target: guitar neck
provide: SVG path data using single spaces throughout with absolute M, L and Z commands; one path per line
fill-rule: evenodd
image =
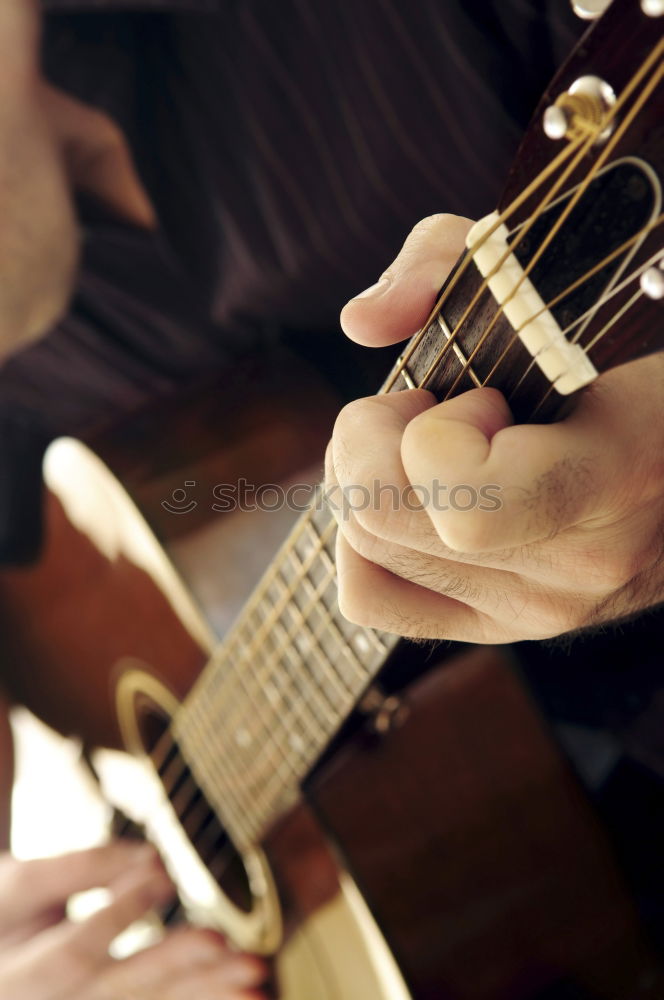
M 353 710 L 399 641 L 397 637 L 351 624 L 340 613 L 337 602 L 334 547 L 337 526 L 320 487 L 311 509 L 303 514 L 246 605 L 240 617 L 187 698 L 173 725 L 173 736 L 200 785 L 238 843 L 254 841 L 297 797 L 299 786 Z M 493 367 L 491 382 L 513 396 L 514 407 L 525 416 L 548 398 L 548 382 L 532 365 L 532 359 L 514 339 L 513 331 L 502 316 L 496 321 L 488 348 L 481 340 L 488 323 L 495 318 L 495 305 L 487 292 L 479 295 L 472 322 L 458 329 L 468 302 L 476 298 L 482 275 L 472 266 L 461 277 L 452 275 L 453 290 L 445 298 L 445 306 L 411 342 L 385 382 L 382 392 L 393 392 L 423 384 L 442 397 L 482 384 Z M 495 364 L 508 346 L 511 364 Z M 553 392 L 548 411 L 561 399 Z
M 299 785 L 347 718 L 399 639 L 351 624 L 341 614 L 337 606 L 334 556 L 335 524 L 319 488 L 312 509 L 303 514 L 228 635 L 190 693 L 174 722 L 173 735 L 211 804 L 218 810 L 237 843 L 251 842 L 297 798 Z
M 431 317 L 406 348 L 383 387 L 383 393 L 424 386 L 441 399 L 487 384 L 502 390 L 518 422 L 549 421 L 559 414 L 566 399 L 606 368 L 659 347 L 652 302 L 637 283 L 641 272 L 660 259 L 661 185 L 651 166 L 623 152 L 633 139 L 639 112 L 648 105 L 659 76 L 652 75 L 664 45 L 661 41 L 645 58 L 636 80 L 653 78 L 641 92 L 631 83 L 619 99 L 625 112 L 605 146 L 594 147 L 595 134 L 580 134 L 511 201 L 470 231 L 467 250 L 451 275 Z M 352 625 L 342 617 L 337 606 L 334 555 L 335 523 L 319 491 L 312 509 L 303 515 L 227 637 L 199 679 L 172 725 L 172 735 L 200 786 L 238 845 L 252 843 L 298 796 L 299 784 L 323 753 L 399 641 L 397 637 Z M 524 161 L 534 162 L 546 141 L 537 127 L 526 138 Z

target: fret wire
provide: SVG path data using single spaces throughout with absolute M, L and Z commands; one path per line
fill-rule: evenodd
M 260 782 L 260 771 L 259 764 L 264 770 L 264 761 L 266 753 L 272 749 L 268 741 L 260 745 L 259 752 L 255 754 L 253 760 L 247 762 L 247 772 L 251 774 L 253 780 Z M 279 746 L 279 759 L 276 767 L 272 764 L 271 772 L 285 787 L 292 784 L 292 782 L 283 782 L 281 763 L 285 761 L 292 771 L 296 770 L 286 750 L 293 750 L 289 739 L 287 747 Z M 262 790 L 252 787 L 252 792 L 258 792 L 257 796 L 261 801 L 264 813 L 268 814 L 274 803 L 266 800 Z M 266 718 L 262 703 L 259 699 L 258 706 L 265 729 L 271 733 L 271 729 L 265 725 Z M 292 703 L 298 713 L 302 714 L 300 704 L 295 698 Z M 280 721 L 279 716 L 273 714 L 271 721 L 276 723 Z M 302 768 L 300 764 L 296 772 L 299 777 L 302 773 Z M 240 681 L 246 689 L 245 679 L 241 676 Z M 294 679 L 290 678 L 291 684 L 295 684 Z
M 582 139 L 580 137 L 569 142 L 554 159 L 550 162 L 521 194 L 515 198 L 480 241 L 471 248 L 440 295 L 424 325 L 413 337 L 406 350 L 401 356 L 380 390 L 381 394 L 391 392 L 397 379 L 420 346 L 449 296 L 472 260 L 472 254 L 503 223 L 553 174 L 561 167 L 567 158 L 576 150 Z M 457 335 L 454 331 L 452 339 Z M 452 345 L 448 344 L 446 351 Z
M 281 619 L 277 619 L 265 641 L 275 644 L 276 648 L 265 660 L 261 683 L 262 690 L 268 684 L 272 684 L 280 703 L 271 702 L 274 711 L 279 713 L 285 732 L 289 737 L 291 726 L 298 724 L 303 731 L 310 732 L 315 740 L 321 725 L 334 719 L 327 702 L 320 697 L 314 704 L 324 716 L 319 718 L 318 712 L 315 721 L 308 715 L 301 711 L 302 701 L 302 692 L 297 683 L 299 673 L 304 665 L 300 653 L 292 644 L 290 635 Z M 283 656 L 289 656 L 293 658 L 292 670 L 283 660 Z M 282 665 L 282 670 L 275 672 L 273 668 L 276 661 Z M 276 677 L 286 682 L 287 689 L 284 693 L 283 684 L 277 684 Z M 313 690 L 310 699 L 321 693 L 317 690 Z M 277 637 L 280 632 L 284 641 L 280 641 Z
M 279 689 L 275 687 L 277 693 L 282 699 L 281 717 L 290 736 L 293 727 L 299 723 L 301 730 L 308 733 L 310 741 L 308 745 L 309 750 L 316 748 L 320 737 L 321 727 L 333 725 L 335 718 L 326 699 L 320 697 L 321 692 L 318 688 L 308 687 L 305 693 L 297 686 L 297 677 L 287 668 L 281 675 L 286 677 L 287 681 L 295 696 L 285 703 Z M 269 641 L 274 643 L 275 647 L 271 655 L 271 667 L 276 663 L 283 664 L 283 656 L 290 653 L 296 658 L 295 669 L 302 668 L 304 664 L 302 658 L 297 651 L 293 650 L 287 633 L 282 624 L 278 623 Z M 298 702 L 304 698 L 309 700 L 312 710 L 312 715 L 298 715 Z M 298 775 L 302 776 L 301 768 L 298 768 Z M 274 675 L 271 675 L 268 684 Z M 282 635 L 278 636 L 280 630 Z
M 270 622 L 269 616 L 262 624 L 247 646 L 242 647 L 241 656 L 241 661 L 250 659 L 262 640 L 265 633 L 269 630 Z M 325 535 L 330 534 L 336 526 L 331 517 L 323 535 L 319 536 L 316 545 L 312 548 L 303 564 L 303 571 L 307 570 L 323 550 L 322 547 L 325 540 Z M 258 585 L 263 598 L 279 568 L 275 564 L 268 578 L 263 581 L 263 586 Z M 225 654 L 227 645 L 232 650 L 233 646 L 238 644 L 236 635 L 237 625 L 229 636 L 227 642 L 223 643 L 219 654 Z M 284 601 L 278 606 L 273 608 L 271 614 L 279 614 L 283 608 Z M 289 545 L 281 551 L 288 551 Z M 233 677 L 229 670 L 227 677 Z
M 243 776 L 242 784 L 236 787 L 228 782 L 227 765 L 229 756 L 242 759 L 241 774 L 254 776 L 258 764 L 265 766 L 266 760 L 275 774 L 285 786 L 292 783 L 293 773 L 288 774 L 289 781 L 285 781 L 284 766 L 294 773 L 293 765 L 283 746 L 274 744 L 272 723 L 279 720 L 266 714 L 263 704 L 259 704 L 258 713 L 265 734 L 268 738 L 260 743 L 260 753 L 255 753 L 255 743 L 252 747 L 252 758 L 248 757 L 247 753 L 238 753 L 240 748 L 233 741 L 232 754 L 217 754 L 209 761 L 226 791 L 238 804 L 243 813 L 253 811 L 256 803 L 248 787 L 249 784 Z M 198 759 L 209 760 L 209 743 L 200 741 Z M 208 717 L 204 715 L 199 726 L 199 732 L 206 730 L 205 721 Z M 272 804 L 261 801 L 262 810 L 266 810 Z M 226 731 L 230 737 L 233 731 L 229 725 Z M 247 719 L 241 721 L 246 725 Z M 279 751 L 275 755 L 275 748 Z
M 325 617 L 325 623 L 331 633 L 334 637 L 339 646 L 339 654 L 348 653 L 359 671 L 359 680 L 364 681 L 368 678 L 368 672 L 356 654 L 350 642 L 349 643 L 340 628 L 331 610 L 326 608 L 323 603 L 317 607 Z M 314 585 L 307 575 L 302 580 L 302 585 L 308 588 L 310 601 L 314 598 L 315 593 L 315 589 Z M 334 667 L 334 660 L 330 660 L 330 661 Z
M 292 633 L 288 633 L 281 624 L 280 626 L 284 632 L 281 651 L 292 649 L 291 643 L 292 637 Z M 320 588 L 325 589 L 330 581 L 327 577 L 314 592 L 311 599 L 311 603 L 317 601 L 320 595 Z M 316 745 L 320 746 L 321 728 L 320 723 L 318 727 L 315 731 Z M 335 726 L 338 722 L 338 717 L 329 716 L 329 710 L 326 708 L 329 719 Z M 287 714 L 283 716 L 285 724 L 291 724 Z M 319 701 L 319 705 L 325 706 L 326 703 Z M 274 664 L 268 664 L 268 668 Z
M 489 289 L 489 281 L 501 268 L 513 252 L 511 245 L 503 254 L 482 281 L 457 322 L 450 338 L 434 358 L 424 376 L 419 382 L 419 388 L 425 387 L 435 373 L 442 360 L 458 340 L 459 331 L 470 315 L 483 293 Z M 536 209 L 539 214 L 544 209 L 587 154 L 599 134 L 599 129 L 595 134 L 591 134 L 582 144 L 577 155 L 554 183 Z M 468 363 L 471 364 L 480 348 L 502 313 L 502 306 L 500 306 L 486 331 L 468 357 Z M 533 213 L 530 219 L 519 232 L 519 241 L 525 237 L 537 220 L 537 213 Z M 444 398 L 449 398 L 461 379 L 466 374 L 465 367 L 458 376 Z M 471 261 L 473 255 L 469 254 Z
M 236 837 L 238 831 L 245 842 L 250 842 L 252 833 L 249 821 L 250 812 L 247 808 L 247 803 L 237 782 L 243 767 L 228 767 L 237 756 L 230 747 L 213 757 L 208 752 L 210 736 L 205 715 L 200 715 L 198 724 L 191 727 L 187 739 L 183 741 L 184 746 L 190 753 L 188 757 L 190 768 L 208 801 L 214 804 L 224 824 Z
M 316 590 L 312 592 L 312 596 L 308 603 L 307 611 L 312 607 L 320 595 L 327 587 L 333 578 L 336 572 L 334 565 L 328 558 L 327 560 L 330 570 L 328 578 L 324 579 Z M 333 625 L 338 631 L 338 627 L 332 618 L 332 612 L 328 609 L 326 612 L 326 618 L 323 622 L 324 626 L 328 626 Z M 385 650 L 376 636 L 372 636 L 376 645 L 382 654 Z M 344 648 L 350 651 L 352 656 L 357 659 L 354 653 L 350 648 L 348 644 L 344 642 Z M 364 687 L 370 675 L 364 673 L 362 687 Z M 291 628 L 290 632 L 286 632 L 287 639 L 292 638 L 292 633 L 293 629 Z M 361 664 L 360 665 L 361 669 L 364 670 Z
M 355 700 L 355 698 L 359 696 L 368 683 L 371 677 L 371 672 L 367 671 L 364 677 L 362 685 L 358 687 L 358 689 L 355 693 L 354 697 L 351 700 L 351 705 Z M 310 606 L 317 600 L 319 595 L 315 592 L 313 592 L 312 599 L 308 606 Z M 324 618 L 323 621 L 323 627 L 326 627 L 330 622 Z M 328 618 L 333 614 L 329 609 L 326 609 L 326 614 Z M 320 734 L 318 734 L 319 741 L 319 745 L 318 749 L 320 750 Z M 336 720 L 336 726 L 339 722 L 339 719 Z M 323 586 L 328 585 L 325 582 Z M 326 736 L 330 734 L 322 734 Z M 310 765 L 312 762 L 309 762 L 309 767 Z M 307 772 L 305 771 L 302 776 Z M 348 648 L 347 644 L 345 648 Z
M 450 330 L 441 312 L 437 318 L 437 323 L 438 327 L 443 333 L 445 337 L 452 345 L 452 350 L 462 367 L 462 371 L 461 375 L 468 374 L 475 387 L 481 387 L 482 383 L 476 374 L 472 366 L 470 359 L 466 357 L 458 343 L 458 340 Z
M 173 762 L 179 761 L 184 762 L 185 766 L 191 772 L 198 785 L 198 779 L 189 761 L 176 741 L 173 741 L 171 749 L 175 752 L 174 760 L 169 764 L 169 768 Z M 240 808 L 239 815 L 235 816 L 229 813 L 229 825 L 234 824 L 236 828 L 244 831 L 246 824 L 244 824 L 241 804 L 239 804 Z M 165 780 L 165 775 L 162 775 L 162 784 L 168 798 L 169 790 Z M 221 779 L 222 784 L 227 784 L 228 775 L 222 774 Z
M 304 756 L 300 747 L 291 745 L 291 751 L 298 755 L 298 783 L 308 772 L 311 766 L 311 756 L 314 752 L 318 754 L 322 742 L 326 742 L 334 731 L 338 721 L 338 716 L 327 714 L 324 722 L 319 717 L 315 725 L 314 740 L 308 744 L 309 756 Z M 262 772 L 264 776 L 264 793 L 269 794 L 277 779 L 273 771 L 263 768 Z M 312 712 L 316 713 L 316 707 L 326 703 L 320 699 L 316 701 L 313 689 L 305 685 L 305 691 L 300 693 L 302 697 L 313 703 Z M 284 720 L 288 723 L 288 713 L 284 713 Z
M 246 800 L 244 805 L 245 809 L 255 808 L 256 804 L 260 804 L 263 811 L 269 813 L 274 803 L 265 799 L 260 788 L 260 772 L 258 768 L 259 763 L 264 766 L 266 752 L 268 757 L 266 762 L 269 766 L 272 774 L 279 780 L 284 788 L 291 787 L 294 775 L 294 771 L 283 746 L 279 746 L 278 757 L 274 753 L 275 746 L 268 741 L 258 742 L 258 751 L 255 744 L 250 744 L 253 756 L 243 755 L 245 763 L 241 777 L 241 786 L 239 790 Z M 253 706 L 261 714 L 263 724 L 269 728 L 270 717 L 265 712 L 261 702 Z M 248 750 L 249 746 L 241 748 Z
M 240 682 L 244 685 L 244 676 L 242 670 L 238 673 L 238 664 L 232 663 L 226 674 L 221 679 L 221 686 L 226 689 L 239 677 Z M 306 530 L 309 532 L 313 530 L 311 526 L 313 515 L 314 514 L 310 511 L 301 519 L 299 529 L 294 533 L 293 533 L 287 543 L 295 544 L 294 540 Z M 256 588 L 256 595 L 253 600 L 250 598 L 249 607 L 256 605 L 260 607 L 263 592 L 269 584 L 269 571 L 266 578 L 258 588 Z M 250 647 L 254 647 L 257 641 L 258 635 L 262 635 L 265 631 L 265 627 L 261 627 L 258 631 L 257 635 L 253 636 L 249 643 Z M 240 630 L 231 644 L 231 648 L 238 643 L 242 641 L 242 634 Z M 325 614 L 332 619 L 333 612 L 326 608 Z M 315 630 L 315 634 L 319 634 L 319 625 L 316 625 Z M 624 102 L 625 90 L 621 96 L 621 100 Z M 280 623 L 280 631 L 284 630 Z M 314 633 L 314 629 L 310 628 L 310 632 Z M 346 648 L 352 648 L 347 643 Z M 246 656 L 242 658 L 246 662 L 247 657 Z M 635 85 L 633 79 L 631 86 Z M 277 621 L 279 619 L 277 613 Z M 371 635 L 370 631 L 367 635 Z M 379 642 L 376 638 L 375 642 Z M 205 687 L 205 685 L 201 685 L 201 687 Z M 237 697 L 237 691 L 235 693 Z M 273 615 L 274 611 L 271 612 Z
M 255 687 L 259 690 L 264 682 L 272 677 L 273 660 L 266 660 L 262 665 L 261 669 L 253 673 L 252 678 Z M 284 634 L 285 640 L 282 644 L 282 651 L 292 647 L 292 640 L 297 626 L 297 622 L 289 628 L 286 628 L 280 618 L 278 617 L 273 620 L 271 631 L 275 629 L 282 629 Z M 327 702 L 323 702 L 321 706 L 325 712 L 328 719 L 334 720 L 335 716 L 331 714 L 327 706 Z M 294 701 L 295 710 L 297 711 L 297 700 Z M 329 582 L 329 580 L 325 580 L 325 588 Z M 283 608 L 283 599 L 279 602 Z M 300 665 L 304 664 L 300 657 Z
M 330 673 L 330 665 L 325 654 L 313 633 L 308 621 L 308 617 L 303 614 L 295 602 L 295 595 L 291 598 L 290 607 L 295 610 L 300 627 L 308 634 L 313 641 L 313 646 L 307 653 L 311 652 L 321 661 L 323 668 L 332 678 L 335 689 L 337 689 L 342 698 L 346 697 L 347 691 L 339 678 Z M 306 575 L 300 581 L 299 586 L 303 586 Z M 337 704 L 331 702 L 336 712 Z M 303 656 L 305 654 L 300 650 Z M 326 692 L 323 693 L 328 697 Z
M 288 671 L 281 674 L 281 679 L 285 679 L 291 691 L 289 715 L 299 722 L 303 730 L 308 730 L 311 724 L 301 702 L 301 692 L 297 689 L 295 677 Z M 253 671 L 249 680 L 254 683 L 250 688 L 243 677 L 242 684 L 251 701 L 256 693 L 259 702 L 262 689 L 266 682 L 273 680 L 273 656 L 265 657 L 259 671 Z M 246 705 L 236 697 L 232 713 L 228 721 L 230 727 L 247 724 L 244 714 Z M 269 706 L 272 714 L 271 721 L 279 724 L 283 736 L 288 740 L 288 730 L 276 706 L 272 702 Z M 281 626 L 278 618 L 273 624 L 268 636 Z M 285 703 L 283 691 L 278 691 L 282 707 Z
M 210 689 L 226 681 L 227 675 L 221 675 L 216 668 L 218 658 L 226 652 L 228 648 L 239 641 L 238 631 L 246 618 L 260 601 L 269 582 L 283 553 L 295 544 L 308 525 L 315 512 L 314 505 L 301 515 L 277 554 L 275 559 L 245 603 L 237 623 L 232 627 L 228 635 L 221 644 L 219 649 L 215 651 L 208 664 L 194 684 L 187 697 L 184 707 L 189 705 L 198 698 L 207 699 Z
M 227 819 L 230 828 L 232 821 L 246 832 L 250 825 L 255 829 L 255 823 L 248 822 L 254 803 L 245 781 L 244 776 L 252 763 L 245 755 L 239 753 L 236 743 L 228 743 L 223 751 L 219 735 L 211 730 L 209 717 L 199 707 L 199 723 L 195 730 L 195 738 L 191 741 L 194 751 L 194 759 L 203 773 L 198 774 L 202 787 L 210 801 L 216 804 L 221 802 L 220 813 Z M 214 746 L 219 741 L 219 752 L 210 754 L 210 745 Z M 229 810 L 229 802 L 237 812 L 233 816 Z
M 406 365 L 430 328 L 459 279 L 469 265 L 474 251 L 486 241 L 496 229 L 562 165 L 564 161 L 580 144 L 584 143 L 584 148 L 559 180 L 558 185 L 567 178 L 587 151 L 588 141 L 594 134 L 590 131 L 585 143 L 581 134 L 569 141 L 567 145 L 521 193 L 500 216 L 491 228 L 478 243 L 469 248 L 469 252 L 436 303 L 430 316 L 419 333 L 415 335 L 409 347 L 400 360 Z M 664 43 L 660 43 L 632 77 L 594 132 L 598 135 L 614 119 L 622 106 L 657 59 Z M 472 301 L 454 330 L 453 336 L 441 353 L 440 357 L 444 356 L 474 303 Z M 400 371 L 397 366 L 382 388 L 383 393 L 390 391 Z M 548 194 L 538 206 L 537 212 L 541 212 L 552 196 L 551 188 Z M 419 385 L 425 385 L 433 372 L 431 368 Z M 433 363 L 436 367 L 440 362 L 440 358 Z M 496 267 L 497 269 L 503 264 L 501 260 Z M 557 188 L 554 183 L 553 194 Z
M 348 653 L 359 670 L 361 678 L 365 677 L 365 668 L 357 656 L 339 627 L 336 619 L 328 609 L 321 593 L 321 600 L 317 604 L 313 603 L 310 614 L 317 611 L 322 615 L 329 615 L 329 626 L 328 630 L 333 641 L 333 647 L 336 642 L 335 657 L 327 657 L 334 669 L 335 661 L 336 656 L 342 657 Z M 307 590 L 310 604 L 315 592 L 315 583 L 306 573 L 299 585 Z
M 246 687 L 241 669 L 258 650 L 265 636 L 269 631 L 274 617 L 279 615 L 285 604 L 283 600 L 280 604 L 274 607 L 270 615 L 258 630 L 249 644 L 243 648 L 237 660 L 231 661 L 231 668 L 226 672 L 224 680 L 219 686 L 219 690 L 214 694 L 217 703 L 225 692 L 230 696 L 225 707 L 228 712 L 230 708 L 230 716 L 226 724 L 231 726 L 237 715 L 240 693 L 237 688 L 237 682 L 233 688 L 233 681 L 239 677 L 242 686 Z M 320 535 L 317 546 L 312 549 L 303 565 L 305 569 L 312 564 L 319 552 L 318 546 L 324 545 L 324 535 Z M 219 651 L 220 655 L 225 657 L 232 652 L 236 643 L 235 636 L 232 636 L 228 645 L 224 644 Z M 331 532 L 336 526 L 331 518 L 325 532 Z M 276 568 L 270 576 L 274 577 L 277 572 Z M 261 590 L 263 595 L 266 589 L 265 585 Z M 219 655 L 213 659 L 218 661 Z M 259 672 L 257 679 L 261 677 Z

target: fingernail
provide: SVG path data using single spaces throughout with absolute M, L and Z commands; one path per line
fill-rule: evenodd
M 388 277 L 384 276 L 377 282 L 354 297 L 355 299 L 359 299 L 375 297 L 383 294 L 388 288 L 390 284 L 390 280 Z

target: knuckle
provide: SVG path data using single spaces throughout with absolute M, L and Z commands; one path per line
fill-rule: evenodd
M 98 109 L 91 109 L 90 113 L 91 117 L 91 124 L 95 131 L 101 143 L 106 147 L 110 148 L 127 147 L 127 141 L 122 130 L 115 120 L 105 112 Z
M 371 398 L 360 398 L 350 402 L 344 406 L 338 415 L 335 424 L 333 438 L 336 444 L 339 438 L 344 438 L 348 435 L 353 433 L 363 426 L 371 403 Z

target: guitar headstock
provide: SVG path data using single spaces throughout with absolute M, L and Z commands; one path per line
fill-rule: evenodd
M 664 114 L 664 7 L 656 0 L 614 0 L 604 15 L 590 27 L 543 97 L 521 145 L 496 212 L 478 222 L 467 236 L 467 251 L 448 280 L 425 327 L 414 337 L 385 386 L 389 390 L 415 385 L 427 387 L 442 399 L 481 384 L 502 389 L 518 421 L 554 419 L 567 397 L 588 384 L 606 369 L 663 348 L 662 310 L 664 306 Z
M 570 211 L 531 273 L 531 278 L 567 338 L 582 347 L 598 372 L 664 347 L 664 216 L 664 6 L 637 0 L 613 0 L 601 18 L 589 29 L 542 98 L 510 174 L 498 211 L 504 213 L 567 149 L 571 151 L 544 186 L 525 199 L 509 217 L 507 228 L 512 232 L 532 223 L 522 245 L 515 244 L 515 254 L 525 265 L 562 213 Z M 555 194 L 542 206 L 543 198 L 562 180 Z

